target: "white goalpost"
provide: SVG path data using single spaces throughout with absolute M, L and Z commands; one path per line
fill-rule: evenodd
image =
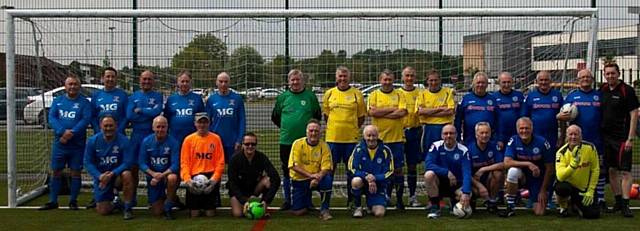
M 597 43 L 598 23 L 598 10 L 594 8 L 490 8 L 475 9 L 469 8 L 445 9 L 417 8 L 415 9 L 242 9 L 138 9 L 134 10 L 112 9 L 74 9 L 36 10 L 6 9 L 5 28 L 6 76 L 6 90 L 7 112 L 6 132 L 7 170 L 6 175 L 8 196 L 8 208 L 15 208 L 21 204 L 41 194 L 46 186 L 42 185 L 24 192 L 19 192 L 18 180 L 20 179 L 18 157 L 18 119 L 15 112 L 21 110 L 16 103 L 16 78 L 17 50 L 18 44 L 16 38 L 16 22 L 20 20 L 26 21 L 46 18 L 77 19 L 83 18 L 94 19 L 159 18 L 184 19 L 318 19 L 326 20 L 341 19 L 369 20 L 390 19 L 415 20 L 418 24 L 422 20 L 436 20 L 440 17 L 450 19 L 464 19 L 474 17 L 481 18 L 505 18 L 532 17 L 536 18 L 555 17 L 563 17 L 578 18 L 584 20 L 587 39 L 586 53 L 580 57 L 586 61 L 586 68 L 593 69 L 598 67 Z M 400 35 L 400 62 L 398 66 L 405 66 L 404 60 L 403 35 Z M 352 64 L 363 69 L 354 71 L 359 73 L 370 72 L 371 64 Z M 420 42 L 413 42 L 406 46 L 421 47 Z M 533 47 L 528 47 L 531 54 L 530 62 L 534 61 Z M 236 86 L 248 92 L 246 79 L 244 85 Z M 485 50 L 485 55 L 494 50 Z M 530 63 L 522 66 L 529 69 Z M 340 27 L 331 30 L 340 31 Z M 225 34 L 224 39 L 226 44 L 227 35 Z M 113 47 L 111 55 L 113 59 Z

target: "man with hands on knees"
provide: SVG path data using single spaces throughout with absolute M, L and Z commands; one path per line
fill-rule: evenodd
M 431 204 L 428 209 L 428 219 L 436 219 L 440 217 L 440 200 L 442 196 L 450 196 L 451 208 L 453 208 L 459 199 L 464 208 L 470 206 L 470 201 L 472 189 L 471 160 L 466 146 L 456 141 L 456 129 L 452 124 L 447 124 L 442 129 L 441 135 L 442 140 L 434 142 L 431 146 L 426 157 L 425 166 L 426 171 L 424 175 L 427 193 Z
M 568 212 L 570 207 L 577 212 L 579 216 L 588 219 L 592 219 L 599 218 L 600 213 L 599 206 L 594 201 L 594 193 L 598 180 L 600 170 L 598 157 L 596 147 L 591 143 L 582 140 L 582 132 L 580 127 L 576 125 L 572 125 L 567 128 L 567 143 L 560 148 L 556 154 L 556 164 L 555 162 L 557 181 L 555 191 L 560 206 L 559 211 L 559 216 L 564 217 L 570 216 Z
M 386 201 L 385 196 L 388 178 L 393 174 L 394 170 L 393 154 L 390 148 L 386 146 L 378 136 L 378 128 L 373 125 L 369 125 L 364 128 L 363 135 L 363 141 L 354 149 L 349 160 L 349 170 L 354 176 L 351 183 L 351 188 L 354 199 L 355 209 L 353 215 L 354 218 L 359 218 L 364 216 L 364 210 L 361 206 L 361 197 L 363 189 L 367 199 L 367 205 L 376 217 L 383 217 L 385 214 Z
M 527 117 L 523 117 L 517 120 L 516 124 L 518 135 L 513 136 L 508 143 L 504 155 L 504 167 L 508 169 L 506 179 L 507 209 L 500 212 L 499 216 L 506 217 L 510 217 L 515 215 L 515 202 L 519 187 L 523 185 L 528 189 L 530 193 L 535 215 L 544 215 L 548 199 L 548 191 L 551 185 L 554 169 L 554 158 L 551 146 L 544 137 L 533 134 L 533 122 Z

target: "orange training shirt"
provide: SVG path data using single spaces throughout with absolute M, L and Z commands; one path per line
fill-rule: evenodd
M 210 132 L 204 137 L 200 136 L 195 132 L 185 138 L 181 148 L 180 159 L 180 175 L 183 181 L 190 182 L 192 176 L 204 173 L 209 173 L 213 172 L 211 179 L 220 182 L 223 174 L 225 164 L 223 146 L 220 138 L 217 134 Z

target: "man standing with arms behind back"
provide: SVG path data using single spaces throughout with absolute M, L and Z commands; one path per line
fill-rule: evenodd
M 277 97 L 275 105 L 272 112 L 271 119 L 274 124 L 280 128 L 280 137 L 279 141 L 280 147 L 280 156 L 283 179 L 283 185 L 284 202 L 281 207 L 281 210 L 289 210 L 291 206 L 291 180 L 289 176 L 289 172 L 288 163 L 293 141 L 306 135 L 306 122 L 313 118 L 321 120 L 321 112 L 318 100 L 311 90 L 305 88 L 305 78 L 302 72 L 297 69 L 292 69 L 288 74 L 288 79 L 289 89 Z
M 633 213 L 629 208 L 629 193 L 631 185 L 633 181 L 631 173 L 632 161 L 632 153 L 633 142 L 636 137 L 637 109 L 640 106 L 634 89 L 630 86 L 618 79 L 620 75 L 618 64 L 610 63 L 604 66 L 604 74 L 607 82 L 600 89 L 603 98 L 601 131 L 603 135 L 604 151 L 605 162 L 608 167 L 611 188 L 615 196 L 615 204 L 613 208 L 613 212 L 622 211 L 623 216 L 628 217 L 633 217 Z M 620 185 L 619 172 L 619 170 L 622 174 L 622 180 Z

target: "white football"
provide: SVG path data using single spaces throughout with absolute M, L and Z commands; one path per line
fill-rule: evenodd
M 463 208 L 462 204 L 459 202 L 454 206 L 453 210 L 453 214 L 457 217 L 461 219 L 465 219 L 470 217 L 472 213 L 472 208 L 469 206 Z
M 192 181 L 195 188 L 197 192 L 201 192 L 205 190 L 203 189 L 208 185 L 210 180 L 204 175 L 200 174 L 192 178 Z
M 570 121 L 573 121 L 578 115 L 578 110 L 577 106 L 573 105 L 569 103 L 567 103 L 562 106 L 560 110 L 563 113 L 569 113 L 570 117 Z

